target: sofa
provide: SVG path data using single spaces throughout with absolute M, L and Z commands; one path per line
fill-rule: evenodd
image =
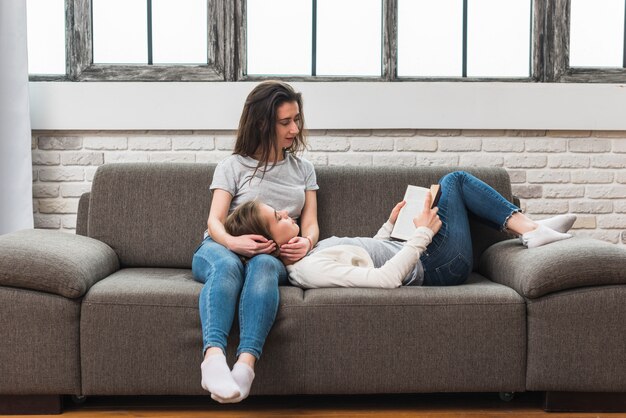
M 280 286 L 280 308 L 257 367 L 251 395 L 423 393 L 444 392 L 494 392 L 510 398 L 512 392 L 545 391 L 546 409 L 574 408 L 584 400 L 591 409 L 624 408 L 626 388 L 626 251 L 618 245 L 577 237 L 536 249 L 525 249 L 517 239 L 471 220 L 475 269 L 466 284 L 453 287 L 406 287 L 394 289 L 333 288 L 305 290 L 291 286 Z M 194 251 L 201 241 L 210 205 L 209 187 L 214 165 L 167 163 L 106 164 L 97 169 L 90 192 L 80 197 L 76 234 L 46 230 L 25 230 L 0 236 L 0 412 L 61 412 L 62 395 L 209 395 L 200 387 L 202 350 L 198 302 L 201 285 L 193 280 L 190 268 Z M 318 213 L 321 236 L 372 236 L 387 217 L 391 206 L 402 197 L 407 184 L 428 186 L 448 172 L 463 168 L 487 182 L 508 199 L 513 200 L 509 175 L 501 168 L 414 167 L 318 167 Z M 226 354 L 232 365 L 239 327 L 235 319 Z

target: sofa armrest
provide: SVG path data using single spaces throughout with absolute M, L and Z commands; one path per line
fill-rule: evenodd
M 519 240 L 508 240 L 497 243 L 488 248 L 483 254 L 480 261 L 479 272 L 491 280 L 515 289 L 522 296 L 532 299 L 551 293 L 575 287 L 603 285 L 626 284 L 626 250 L 615 245 L 594 239 L 572 237 L 572 238 L 529 250 L 520 244 Z
M 116 253 L 107 245 L 95 239 L 63 232 L 44 230 L 24 230 L 0 236 L 0 285 L 41 291 L 55 294 L 70 298 L 82 297 L 93 284 L 119 269 L 119 262 Z

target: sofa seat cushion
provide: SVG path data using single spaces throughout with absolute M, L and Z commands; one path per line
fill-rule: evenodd
M 202 285 L 194 280 L 189 269 L 129 268 L 119 271 L 93 286 L 84 298 L 81 315 L 81 364 L 84 395 L 191 395 L 208 394 L 200 386 L 200 366 L 202 359 L 202 339 L 198 306 L 198 301 Z M 292 287 L 281 288 L 281 305 L 278 316 L 266 343 L 267 356 L 258 364 L 256 381 L 262 389 L 275 394 L 302 387 L 302 371 L 294 365 L 303 354 L 303 335 L 297 324 L 301 322 L 301 310 L 290 315 L 292 306 L 302 304 L 303 290 Z M 233 338 L 229 339 L 228 355 L 232 364 L 237 343 L 238 327 L 234 320 Z M 274 380 L 276 370 L 280 371 L 283 380 L 279 382 Z M 271 369 L 263 373 L 265 367 Z
M 316 394 L 463 391 L 523 391 L 525 386 L 526 330 L 526 315 L 524 299 L 511 288 L 491 282 L 477 274 L 473 274 L 465 285 L 450 287 L 403 287 L 389 290 L 352 288 L 346 289 L 313 289 L 305 292 L 306 330 L 307 393 Z

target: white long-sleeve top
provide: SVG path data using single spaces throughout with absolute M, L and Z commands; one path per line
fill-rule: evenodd
M 402 249 L 390 258 L 380 267 L 375 267 L 373 260 L 364 248 L 354 245 L 336 245 L 313 252 L 292 265 L 287 266 L 290 281 L 293 285 L 305 288 L 344 287 L 395 288 L 402 285 L 402 281 L 415 267 L 419 260 L 421 254 L 430 243 L 434 234 L 428 227 L 419 227 L 414 233 L 410 239 L 404 243 Z M 381 240 L 388 240 L 393 226 L 387 221 L 373 238 Z

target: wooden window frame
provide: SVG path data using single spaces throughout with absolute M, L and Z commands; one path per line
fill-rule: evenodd
M 525 77 L 398 77 L 397 72 L 398 21 L 397 14 L 398 0 L 383 0 L 383 18 L 382 73 L 380 77 L 370 77 L 300 76 L 279 77 L 287 81 L 304 81 L 311 82 L 344 81 L 376 82 L 381 81 L 406 82 L 425 81 L 452 82 L 486 82 L 490 81 L 505 82 L 525 82 L 540 81 L 542 77 L 542 68 L 540 64 L 538 51 L 541 46 L 546 11 L 545 0 L 532 0 L 533 16 L 532 28 L 533 34 L 531 56 L 531 76 Z M 237 79 L 249 81 L 272 79 L 277 76 L 251 76 L 244 73 L 246 66 L 245 46 L 246 40 L 246 25 L 245 0 L 237 0 L 240 4 L 236 20 L 242 23 L 237 34 L 237 44 L 242 46 L 242 53 L 238 58 L 238 67 Z
M 278 78 L 288 81 L 323 82 L 334 81 L 383 82 L 447 81 L 460 82 L 573 82 L 596 83 L 626 83 L 626 69 L 569 68 L 569 52 L 570 0 L 532 0 L 533 15 L 532 30 L 531 73 L 529 77 L 512 78 L 506 77 L 397 77 L 397 47 L 398 43 L 397 20 L 398 0 L 383 0 L 383 22 L 382 69 L 380 77 L 294 76 L 285 77 L 269 76 L 250 76 L 245 73 L 246 63 L 246 0 L 207 0 L 208 10 L 208 65 L 117 65 L 93 64 L 91 8 L 91 0 L 65 0 L 66 16 L 66 74 L 55 76 L 31 75 L 30 81 L 256 81 Z
M 570 67 L 569 63 L 571 0 L 547 0 L 545 32 L 546 36 L 544 72 L 544 78 L 540 81 L 551 82 L 576 83 L 626 83 L 626 68 L 598 68 Z
M 199 81 L 223 81 L 232 79 L 233 70 L 225 58 L 232 55 L 234 49 L 232 32 L 234 28 L 233 19 L 227 16 L 234 16 L 234 3 L 228 0 L 206 0 L 208 9 L 207 52 L 207 64 L 199 65 L 137 65 L 93 64 L 92 26 L 92 0 L 65 0 L 66 40 L 66 74 L 57 76 L 37 75 L 30 76 L 30 81 Z

